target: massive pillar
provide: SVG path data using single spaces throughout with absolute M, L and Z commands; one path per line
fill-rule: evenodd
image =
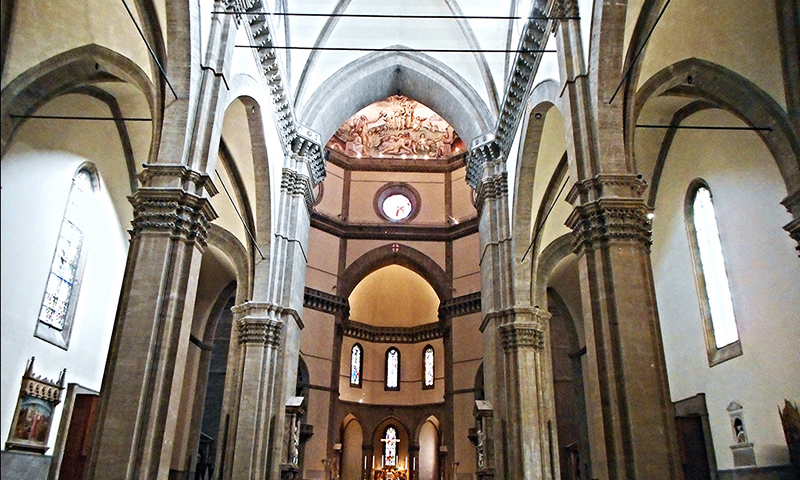
M 578 20 L 559 21 L 557 32 L 561 73 L 566 82 L 563 103 L 565 112 L 570 175 L 576 180 L 567 199 L 576 207 L 566 223 L 576 235 L 575 252 L 578 256 L 587 354 L 584 367 L 592 476 L 599 479 L 643 478 L 652 479 L 679 478 L 674 426 L 649 254 L 650 234 L 649 212 L 641 196 L 646 186 L 625 153 L 622 98 L 610 103 L 616 84 L 624 74 L 617 58 L 599 58 L 599 52 L 619 48 L 620 32 L 613 25 L 624 25 L 624 11 L 612 6 L 604 6 L 595 13 L 595 22 L 603 18 L 603 30 L 593 40 L 594 61 L 591 76 L 585 73 Z M 574 0 L 562 0 L 563 16 L 578 17 Z
M 255 269 L 253 300 L 235 307 L 237 329 L 232 339 L 232 347 L 236 350 L 234 364 L 233 398 L 229 401 L 230 429 L 225 433 L 230 439 L 222 461 L 226 466 L 221 479 L 265 479 L 278 480 L 281 476 L 281 465 L 287 457 L 287 446 L 284 441 L 286 403 L 294 393 L 299 353 L 300 331 L 303 327 L 301 317 L 307 260 L 306 251 L 310 226 L 310 210 L 312 203 L 312 189 L 308 161 L 304 155 L 311 142 L 298 136 L 291 154 L 286 156 L 278 196 L 277 219 L 271 241 L 270 256 L 267 269 L 264 264 Z
M 493 469 L 495 478 L 520 479 L 549 479 L 558 475 L 557 453 L 551 445 L 555 445 L 554 415 L 549 356 L 546 347 L 549 314 L 529 305 L 517 305 L 513 296 L 512 273 L 513 252 L 509 221 L 507 176 L 504 161 L 498 158 L 499 149 L 493 138 L 487 138 L 485 142 L 472 148 L 470 168 L 483 168 L 477 190 L 480 221 L 481 259 L 481 302 L 483 321 L 481 327 L 484 343 L 484 374 L 487 399 L 494 408 L 496 421 L 490 441 L 494 446 L 493 465 L 485 465 L 485 470 Z
M 203 190 L 216 193 L 208 177 L 182 165 L 155 165 L 148 165 L 140 176 L 143 186 L 130 199 L 135 211 L 127 267 L 103 384 L 94 453 L 89 477 L 103 480 L 166 478 L 169 471 L 178 414 L 198 276 L 208 225 L 216 216 Z

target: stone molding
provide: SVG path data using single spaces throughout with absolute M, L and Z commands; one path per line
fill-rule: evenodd
M 245 25 L 249 33 L 249 40 L 255 51 L 262 68 L 262 72 L 273 101 L 275 118 L 279 128 L 284 154 L 292 153 L 303 156 L 308 160 L 313 185 L 320 183 L 326 176 L 325 161 L 319 134 L 297 123 L 293 106 L 288 97 L 288 90 L 280 71 L 279 58 L 275 47 L 272 29 L 267 9 L 261 0 L 228 0 L 226 6 L 228 10 L 242 14 L 237 16 L 237 21 Z
M 442 302 L 438 310 L 438 317 L 441 319 L 445 319 L 457 317 L 480 312 L 481 310 L 481 292 L 476 292 L 451 299 Z
M 208 199 L 174 188 L 162 188 L 142 187 L 132 196 L 128 197 L 134 209 L 132 228 L 129 232 L 132 238 L 144 233 L 165 233 L 191 241 L 197 241 L 200 245 L 205 246 L 210 222 L 218 217 Z
M 504 159 L 511 148 L 522 114 L 526 109 L 527 100 L 533 85 L 533 78 L 543 54 L 541 50 L 546 46 L 547 35 L 550 30 L 547 18 L 547 0 L 535 0 L 521 35 L 517 53 L 509 75 L 509 80 L 498 117 L 498 123 L 494 133 L 473 139 L 467 161 L 467 182 L 474 190 L 478 185 L 483 165 L 490 159 Z
M 275 347 L 279 346 L 283 336 L 283 328 L 290 319 L 294 320 L 302 330 L 303 324 L 298 313 L 292 309 L 282 307 L 265 302 L 247 302 L 240 305 L 235 306 L 230 310 L 236 315 L 243 315 L 236 321 L 239 334 L 239 344 L 265 345 Z
M 488 325 L 493 322 L 503 325 L 509 325 L 515 322 L 523 324 L 538 324 L 544 326 L 549 325 L 549 320 L 552 315 L 547 311 L 536 306 L 532 307 L 528 306 L 518 306 L 507 309 L 489 313 L 485 315 L 480 327 L 482 333 Z
M 342 313 L 346 316 L 349 312 L 349 304 L 348 299 L 308 287 L 305 287 L 304 296 L 304 308 L 307 308 L 335 315 Z
M 343 322 L 341 329 L 342 335 L 360 340 L 377 343 L 419 343 L 445 337 L 448 332 L 440 323 L 433 323 L 412 327 L 382 327 L 370 325 L 350 320 Z
M 582 203 L 605 197 L 639 198 L 647 187 L 647 183 L 639 175 L 629 174 L 599 174 L 581 181 L 575 182 L 567 195 L 566 200 L 574 205 L 579 198 Z
M 521 349 L 528 349 L 543 350 L 545 345 L 545 336 L 546 330 L 544 326 L 537 322 L 529 322 L 515 322 L 498 327 L 501 337 L 504 351 L 509 352 Z
M 800 255 L 800 190 L 792 194 L 788 195 L 781 203 L 794 218 L 783 227 L 789 234 L 791 238 L 795 240 L 799 245 L 795 248 Z
M 282 176 L 280 188 L 284 192 L 292 196 L 303 196 L 309 216 L 313 212 L 314 202 L 313 188 L 310 180 L 308 176 L 299 173 L 294 170 L 285 167 L 282 171 Z
M 603 198 L 596 201 L 576 206 L 566 221 L 566 225 L 573 230 L 575 235 L 574 252 L 579 253 L 584 250 L 589 250 L 611 242 L 630 242 L 637 243 L 649 250 L 651 243 L 651 223 L 647 216 L 650 210 L 641 200 L 628 198 Z
M 180 164 L 143 164 L 144 170 L 137 176 L 143 187 L 170 188 L 180 188 L 186 191 L 199 195 L 204 189 L 211 198 L 219 192 L 209 175 L 192 169 L 186 165 Z
M 555 0 L 552 5 L 550 16 L 555 17 L 579 17 L 579 10 L 578 6 L 577 1 L 573 0 Z

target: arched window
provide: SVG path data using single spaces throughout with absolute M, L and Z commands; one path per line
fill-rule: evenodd
M 434 387 L 435 375 L 435 369 L 434 371 L 435 361 L 434 349 L 431 345 L 427 345 L 423 351 L 423 389 L 431 389 Z
M 688 191 L 685 205 L 686 215 L 701 313 L 703 320 L 709 363 L 712 366 L 739 355 L 742 351 L 734 314 L 732 298 L 724 261 L 722 249 L 711 192 L 706 182 L 698 179 L 693 182 Z
M 350 371 L 350 383 L 351 387 L 361 387 L 363 367 L 363 350 L 360 344 L 356 344 L 351 348 Z
M 395 347 L 391 347 L 386 351 L 385 390 L 400 390 L 400 351 Z
M 38 318 L 35 336 L 67 350 L 86 257 L 84 231 L 91 212 L 91 197 L 97 189 L 98 182 L 93 167 L 85 164 L 74 175 L 60 229 L 52 262 Z
M 391 426 L 386 429 L 384 437 L 381 442 L 384 442 L 384 466 L 397 466 L 397 444 L 399 441 L 396 429 Z

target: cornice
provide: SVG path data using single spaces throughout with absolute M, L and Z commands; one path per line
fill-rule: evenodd
M 348 299 L 308 287 L 306 287 L 304 293 L 304 308 L 308 308 L 314 310 L 335 315 L 342 313 L 346 316 L 349 312 L 349 304 Z
M 345 170 L 354 171 L 399 172 L 434 173 L 445 173 L 454 171 L 464 167 L 466 154 L 461 154 L 448 159 L 419 159 L 409 158 L 405 159 L 399 158 L 369 158 L 365 157 L 359 158 L 351 158 L 337 151 L 326 149 L 327 161 Z
M 480 313 L 481 309 L 481 293 L 478 292 L 473 293 L 453 298 L 443 302 L 440 306 L 438 312 L 439 319 L 453 318 L 475 313 Z
M 297 122 L 293 106 L 288 97 L 288 91 L 281 73 L 271 25 L 267 10 L 261 0 L 228 0 L 227 7 L 230 11 L 247 14 L 237 16 L 237 20 L 246 26 L 250 42 L 256 52 L 266 84 L 269 88 L 274 107 L 275 119 L 278 125 L 284 151 L 287 155 L 291 153 L 303 156 L 308 160 L 313 185 L 320 183 L 326 176 L 325 161 L 319 134 Z
M 517 53 L 508 79 L 508 83 L 498 117 L 498 123 L 494 131 L 473 139 L 467 159 L 467 183 L 476 190 L 480 182 L 484 163 L 504 159 L 508 155 L 533 85 L 533 78 L 541 60 L 552 20 L 547 20 L 548 0 L 534 0 L 530 13 L 521 35 Z
M 448 330 L 438 322 L 412 327 L 382 327 L 370 325 L 350 320 L 347 320 L 341 324 L 341 331 L 344 336 L 375 343 L 419 343 L 444 337 Z
M 433 225 L 396 224 L 383 223 L 367 224 L 346 223 L 317 212 L 311 212 L 311 227 L 344 239 L 360 239 L 410 241 L 450 241 L 470 235 L 478 232 L 478 217 L 471 218 L 452 225 L 439 226 Z

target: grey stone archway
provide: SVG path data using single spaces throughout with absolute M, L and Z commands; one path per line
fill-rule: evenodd
M 432 287 L 441 301 L 451 298 L 450 282 L 446 273 L 435 261 L 423 253 L 407 245 L 397 244 L 397 251 L 395 252 L 391 243 L 372 250 L 363 255 L 352 263 L 341 277 L 341 284 L 336 289 L 342 297 L 347 298 L 353 290 L 363 278 L 382 267 L 395 264 L 410 269 L 424 278 Z
M 632 112 L 626 120 L 627 141 L 633 152 L 633 130 L 644 105 L 652 98 L 659 96 L 677 96 L 693 98 L 711 106 L 726 110 L 750 126 L 759 128 L 756 132 L 762 140 L 774 159 L 785 184 L 787 197 L 781 202 L 792 215 L 794 220 L 783 227 L 797 243 L 800 252 L 800 160 L 800 141 L 785 110 L 769 95 L 752 82 L 727 68 L 705 60 L 690 58 L 668 66 L 651 77 L 637 92 Z
M 670 95 L 695 98 L 709 103 L 730 112 L 747 124 L 754 127 L 769 127 L 771 131 L 760 130 L 756 132 L 762 139 L 774 158 L 786 185 L 787 193 L 791 194 L 800 190 L 800 141 L 793 131 L 786 112 L 765 92 L 746 78 L 726 68 L 714 63 L 696 58 L 691 58 L 678 62 L 663 69 L 651 77 L 637 92 L 633 114 L 628 120 L 627 131 L 632 131 L 643 107 L 651 98 Z
M 381 51 L 368 54 L 340 69 L 318 88 L 298 110 L 298 121 L 319 133 L 324 142 L 331 137 L 338 127 L 355 112 L 374 102 L 395 94 L 400 93 L 420 102 L 437 112 L 450 123 L 466 143 L 471 139 L 493 128 L 496 120 L 494 116 L 475 90 L 453 70 L 441 62 L 427 55 L 410 51 Z M 404 46 L 393 46 L 393 50 Z
M 40 63 L 21 74 L 6 86 L 0 94 L 0 112 L 2 112 L 2 127 L 0 131 L 0 155 L 4 154 L 16 131 L 26 119 L 12 116 L 22 116 L 31 114 L 51 100 L 61 95 L 72 93 L 78 88 L 102 82 L 125 82 L 131 84 L 142 93 L 148 104 L 152 120 L 153 140 L 150 145 L 157 145 L 160 129 L 161 115 L 157 107 L 159 102 L 156 88 L 142 69 L 126 57 L 104 47 L 94 44 L 89 44 L 54 56 Z

